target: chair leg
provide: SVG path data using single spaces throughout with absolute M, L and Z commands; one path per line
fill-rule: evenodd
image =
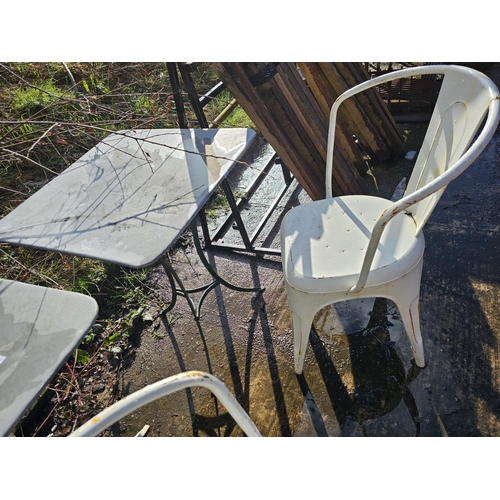
M 304 365 L 306 351 L 313 319 L 314 319 L 314 315 L 306 314 L 303 313 L 300 315 L 293 311 L 291 311 L 293 331 L 294 335 L 294 360 L 295 372 L 298 374 L 302 374 Z
M 425 362 L 423 345 L 420 326 L 419 295 L 409 304 L 404 304 L 398 305 L 402 319 L 413 353 L 416 365 L 421 368 L 425 367 Z

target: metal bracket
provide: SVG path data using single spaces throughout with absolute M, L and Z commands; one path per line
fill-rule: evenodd
M 191 223 L 191 228 L 193 237 L 193 241 L 199 257 L 204 266 L 213 278 L 211 282 L 205 284 L 199 287 L 189 289 L 185 287 L 182 281 L 166 256 L 160 259 L 160 263 L 163 267 L 169 280 L 172 292 L 172 298 L 170 303 L 162 314 L 165 315 L 175 306 L 178 295 L 186 298 L 194 318 L 198 323 L 200 318 L 200 312 L 202 304 L 209 292 L 218 285 L 222 285 L 233 290 L 243 292 L 262 292 L 266 289 L 263 287 L 256 287 L 252 288 L 242 287 L 230 283 L 221 277 L 212 267 L 205 256 L 198 236 L 196 218 Z M 203 292 L 196 304 L 191 298 L 190 294 Z

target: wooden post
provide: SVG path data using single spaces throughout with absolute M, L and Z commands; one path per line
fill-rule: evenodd
M 346 101 L 339 110 L 339 114 L 345 121 L 349 128 L 372 158 L 382 161 L 394 156 L 398 156 L 404 154 L 404 147 L 402 139 L 395 122 L 387 107 L 376 90 L 370 89 Z M 321 105 L 324 112 L 328 113 L 336 98 L 346 90 L 369 79 L 369 75 L 360 63 L 298 63 L 299 68 L 304 75 L 315 97 Z
M 314 201 L 325 197 L 325 170 L 327 135 L 327 117 L 318 105 L 313 95 L 293 64 L 289 63 L 280 63 L 271 77 L 267 78 L 263 75 L 269 74 L 269 66 L 265 63 L 216 63 L 213 68 L 229 90 L 309 195 Z M 359 171 L 351 166 L 355 163 L 362 165 L 364 161 L 360 152 L 353 149 L 357 154 L 350 156 L 346 152 L 336 154 L 336 167 L 333 174 L 333 185 L 335 194 L 361 194 L 363 190 L 360 181 Z
M 213 67 L 216 73 L 302 186 L 314 201 L 325 197 L 325 170 L 329 112 L 335 98 L 367 75 L 361 63 L 215 63 Z M 350 102 L 338 116 L 332 182 L 334 195 L 360 194 L 364 192 L 360 177 L 367 172 L 366 160 L 354 139 L 353 134 L 370 154 L 380 160 L 403 151 L 402 142 L 394 122 L 378 93 L 374 92 L 367 100 Z

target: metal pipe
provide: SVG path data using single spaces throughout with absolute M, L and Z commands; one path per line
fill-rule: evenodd
M 209 128 L 216 128 L 218 123 L 220 123 L 224 121 L 238 105 L 236 99 L 233 99 L 215 119 L 214 122 L 209 125 Z

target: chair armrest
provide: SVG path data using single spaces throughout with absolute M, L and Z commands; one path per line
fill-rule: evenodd
M 448 170 L 432 181 L 419 189 L 395 202 L 390 208 L 384 211 L 374 225 L 371 236 L 356 285 L 349 290 L 349 293 L 356 293 L 364 288 L 377 247 L 383 232 L 387 224 L 394 216 L 446 186 L 472 164 L 486 146 L 495 132 L 499 122 L 500 116 L 500 99 L 498 96 L 490 101 L 488 116 L 485 124 L 481 132 L 474 143 L 462 157 L 453 165 L 448 168 Z M 415 236 L 417 237 L 421 231 L 423 223 L 416 230 Z

